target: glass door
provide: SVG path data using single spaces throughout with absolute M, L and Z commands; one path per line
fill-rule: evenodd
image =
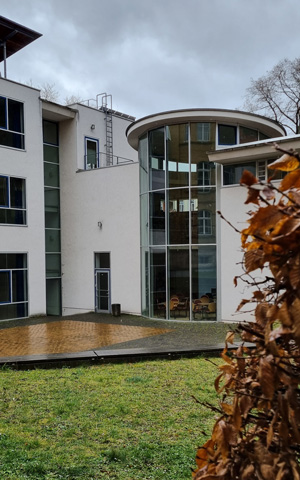
M 100 269 L 95 270 L 95 312 L 101 312 L 110 313 L 111 308 L 110 293 L 110 270 Z

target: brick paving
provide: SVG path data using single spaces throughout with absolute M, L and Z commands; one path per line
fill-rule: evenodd
M 63 317 L 42 317 L 0 322 L 0 365 L 7 364 L 22 367 L 47 364 L 51 365 L 58 364 L 80 362 L 128 361 L 147 357 L 183 355 L 195 355 L 205 352 L 223 349 L 225 335 L 230 326 L 221 323 L 207 322 L 161 321 L 130 315 L 122 315 L 118 317 L 103 314 L 89 313 Z

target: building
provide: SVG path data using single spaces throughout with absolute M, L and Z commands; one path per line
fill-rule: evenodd
M 238 111 L 202 109 L 165 112 L 143 118 L 131 124 L 127 131 L 128 143 L 139 152 L 140 176 L 142 314 L 151 318 L 184 319 L 188 320 L 203 319 L 233 320 L 232 315 L 241 299 L 242 291 L 233 288 L 233 277 L 240 272 L 241 254 L 239 250 L 240 238 L 216 214 L 220 209 L 233 224 L 246 218 L 242 188 L 238 185 L 242 172 L 246 167 L 262 178 L 266 175 L 267 166 L 264 148 L 270 149 L 270 138 L 285 135 L 284 129 L 274 121 L 260 116 Z M 254 143 L 260 145 L 261 158 L 252 159 Z M 247 151 L 243 159 L 239 157 L 239 151 Z M 276 157 L 276 152 L 272 149 L 271 158 Z
M 243 287 L 233 288 L 233 277 L 240 273 L 240 237 L 215 213 L 219 210 L 234 224 L 238 225 L 246 219 L 245 193 L 239 185 L 239 178 L 246 167 L 262 179 L 267 177 L 267 164 L 279 155 L 272 146 L 274 137 L 287 148 L 300 148 L 300 136 L 287 137 L 284 129 L 275 122 L 264 117 L 234 110 L 194 109 L 159 113 L 135 121 L 133 117 L 113 110 L 111 96 L 104 93 L 89 101 L 64 106 L 41 99 L 39 90 L 7 79 L 6 59 L 41 35 L 0 16 L 0 33 L 3 49 L 0 60 L 4 62 L 4 77 L 0 78 L 0 320 L 42 315 L 70 315 L 92 311 L 110 313 L 112 304 L 119 303 L 123 312 L 169 320 L 233 320 L 233 314 L 243 295 Z
M 138 175 L 137 153 L 127 144 L 125 131 L 135 118 L 113 110 L 110 95 L 100 94 L 95 100 L 67 107 L 41 100 L 39 90 L 7 79 L 5 66 L 5 77 L 0 79 L 0 320 L 47 314 L 51 315 L 70 314 L 91 311 L 109 311 L 112 302 L 120 303 L 125 311 L 140 314 L 139 275 L 139 234 Z M 38 38 L 39 34 L 0 17 L 0 36 L 7 39 L 4 58 L 26 45 L 31 38 Z

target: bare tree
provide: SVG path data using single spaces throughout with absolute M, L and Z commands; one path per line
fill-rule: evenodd
M 42 85 L 40 89 L 41 90 L 41 94 L 40 94 L 42 99 L 47 100 L 53 102 L 57 102 L 59 98 L 59 94 L 56 89 L 54 84 L 52 84 L 46 83 Z
M 292 61 L 287 59 L 282 60 L 263 76 L 255 80 L 251 78 L 251 86 L 247 89 L 246 98 L 244 109 L 254 113 L 259 113 L 270 117 L 282 124 L 286 128 L 294 133 L 300 133 L 300 58 L 297 58 Z
M 66 96 L 64 100 L 64 104 L 67 105 L 73 105 L 71 104 L 81 103 L 83 100 L 80 96 L 79 94 L 77 95 Z

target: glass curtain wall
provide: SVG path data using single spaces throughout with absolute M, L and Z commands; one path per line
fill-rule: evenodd
M 43 125 L 44 170 L 45 217 L 45 240 L 46 262 L 46 297 L 47 315 L 61 315 L 61 241 L 60 218 L 60 193 L 59 170 L 59 148 L 58 125 L 57 123 L 44 120 Z
M 142 276 L 142 314 L 154 318 L 196 320 L 207 319 L 216 320 L 216 187 L 215 168 L 208 160 L 207 151 L 215 149 L 215 123 L 200 122 L 166 126 L 150 131 L 139 140 L 140 181 L 141 197 L 141 254 Z

